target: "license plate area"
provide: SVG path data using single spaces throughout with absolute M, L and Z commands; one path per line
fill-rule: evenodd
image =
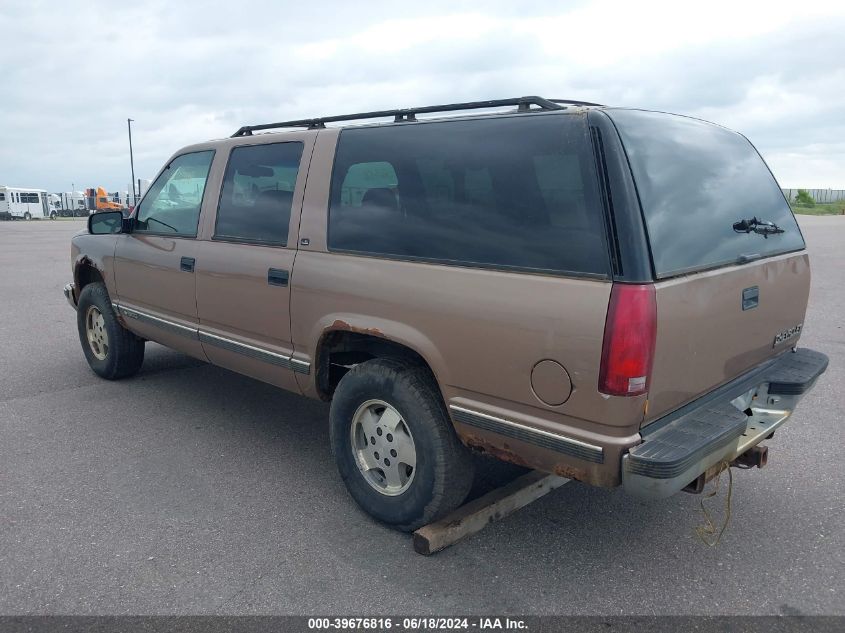
M 768 394 L 768 382 L 749 390 L 730 402 L 733 406 L 749 415 L 745 432 L 740 436 L 734 454 L 735 458 L 764 440 L 788 419 L 792 412 L 796 403 L 796 398 L 787 396 L 773 395 Z

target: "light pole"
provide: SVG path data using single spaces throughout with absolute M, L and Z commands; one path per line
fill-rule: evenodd
M 137 198 L 135 188 L 134 161 L 132 146 L 131 123 L 133 120 L 130 118 L 127 119 L 128 127 L 129 141 L 130 155 L 131 173 L 132 177 L 133 201 L 133 207 L 137 202 Z

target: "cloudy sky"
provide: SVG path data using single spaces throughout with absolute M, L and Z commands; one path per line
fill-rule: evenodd
M 231 135 L 241 124 L 378 109 L 533 94 L 663 110 L 703 117 L 742 131 L 757 145 L 784 187 L 845 187 L 845 2 L 747 2 L 743 0 L 592 2 L 510 0 L 477 2 L 281 1 L 50 2 L 3 0 L 0 4 L 0 82 L 0 183 L 59 191 L 103 184 L 111 191 L 127 189 L 130 176 L 126 118 L 132 116 L 136 177 L 152 178 L 172 151 L 188 143 Z

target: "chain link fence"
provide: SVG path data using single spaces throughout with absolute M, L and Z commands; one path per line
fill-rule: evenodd
M 805 189 L 817 204 L 821 204 L 837 202 L 845 199 L 845 190 L 823 189 Z M 790 202 L 794 201 L 796 195 L 799 189 L 782 189 L 784 194 Z

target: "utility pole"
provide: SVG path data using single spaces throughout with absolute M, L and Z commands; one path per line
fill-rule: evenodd
M 135 190 L 134 160 L 132 146 L 131 123 L 134 121 L 130 118 L 127 119 L 129 137 L 130 159 L 132 180 L 133 196 L 133 207 L 137 202 L 137 198 Z

